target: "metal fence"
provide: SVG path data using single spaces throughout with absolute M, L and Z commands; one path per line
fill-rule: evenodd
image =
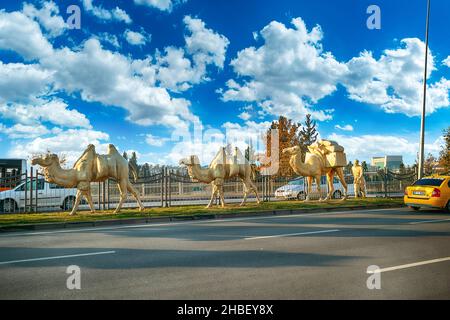
M 32 168 L 24 174 L 0 178 L 0 209 L 0 213 L 25 213 L 70 210 L 75 200 L 76 189 L 68 189 L 46 182 L 44 176 Z M 191 180 L 189 176 L 163 166 L 159 173 L 155 173 L 149 176 L 140 178 L 134 184 L 145 207 L 165 207 L 185 205 L 205 205 L 209 202 L 211 195 L 211 185 Z M 387 170 L 365 173 L 366 183 L 366 192 L 368 196 L 389 197 L 403 195 L 405 187 L 413 183 L 416 178 L 416 173 L 400 174 Z M 120 194 L 116 182 L 111 179 L 101 183 L 91 183 L 91 191 L 95 208 L 99 210 L 115 209 L 120 199 Z M 275 196 L 275 191 L 298 177 L 286 177 L 264 176 L 258 174 L 255 182 L 261 201 L 276 201 L 284 199 Z M 224 184 L 225 203 L 238 203 L 242 201 L 244 192 L 242 183 L 239 178 L 227 180 Z M 317 193 L 314 185 L 310 198 L 314 200 L 327 195 L 327 186 L 322 184 L 321 194 Z M 136 207 L 136 201 L 130 194 L 122 207 Z M 349 185 L 350 197 L 353 192 L 353 177 L 348 173 L 345 178 Z M 343 186 L 338 182 L 335 186 L 339 196 L 343 194 Z M 305 183 L 303 183 L 302 191 L 297 199 L 303 199 L 307 188 Z M 247 202 L 255 202 L 256 198 L 254 194 L 248 194 Z M 87 203 L 82 199 L 79 209 L 88 209 Z

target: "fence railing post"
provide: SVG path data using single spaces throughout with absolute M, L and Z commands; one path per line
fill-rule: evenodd
M 171 182 L 172 179 L 171 178 L 172 173 L 170 169 L 168 169 L 168 207 L 172 206 L 171 205 L 171 199 L 172 197 L 171 198 L 172 193 Z
M 384 197 L 387 198 L 387 167 L 385 167 L 384 170 Z
M 31 214 L 32 211 L 33 197 L 33 167 L 31 167 L 30 172 L 30 204 L 29 208 Z
M 25 173 L 25 187 L 24 204 L 24 213 L 28 212 L 27 211 L 27 190 L 28 174 L 28 170 L 26 170 Z
M 39 191 L 38 193 L 39 185 L 39 173 L 37 168 L 36 170 L 36 180 L 35 197 L 35 207 L 34 212 L 38 213 L 38 197 Z M 45 189 L 45 184 L 43 186 Z
M 160 189 L 161 193 L 161 207 L 164 207 L 164 188 L 165 172 L 165 167 L 163 166 L 161 170 L 161 191 Z

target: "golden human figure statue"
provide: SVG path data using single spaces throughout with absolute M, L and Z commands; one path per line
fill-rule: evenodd
M 72 169 L 65 169 L 61 168 L 59 159 L 56 154 L 48 154 L 41 156 L 34 157 L 31 162 L 32 165 L 39 165 L 44 168 L 45 180 L 67 188 L 76 188 L 78 189 L 74 206 L 70 214 L 75 215 L 82 196 L 86 197 L 92 212 L 95 212 L 91 194 L 90 182 L 103 182 L 110 178 L 116 180 L 118 184 L 120 195 L 120 201 L 114 213 L 119 212 L 129 192 L 135 197 L 139 206 L 141 212 L 144 208 L 138 193 L 134 188 L 129 180 L 129 168 L 133 174 L 136 181 L 137 175 L 136 169 L 117 151 L 114 145 L 109 144 L 107 154 L 101 156 L 95 152 L 95 146 L 90 144 L 75 163 Z
M 358 198 L 360 194 L 364 199 L 366 196 L 366 184 L 364 176 L 364 172 L 363 167 L 359 164 L 359 160 L 356 159 L 354 164 L 352 167 L 352 173 L 354 177 L 354 186 L 355 198 Z

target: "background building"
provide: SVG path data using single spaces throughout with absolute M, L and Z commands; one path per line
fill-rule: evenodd
M 377 157 L 372 157 L 371 164 L 373 166 L 375 166 L 381 169 L 387 168 L 390 170 L 399 170 L 400 166 L 403 162 L 402 156 L 394 155 L 385 155 L 387 156 Z

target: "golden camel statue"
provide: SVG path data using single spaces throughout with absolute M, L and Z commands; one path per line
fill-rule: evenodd
M 116 180 L 118 184 L 120 195 L 120 201 L 114 213 L 118 213 L 127 197 L 127 192 L 130 192 L 136 199 L 141 212 L 144 209 L 138 193 L 134 188 L 129 180 L 129 165 L 136 181 L 137 177 L 136 171 L 111 143 L 109 144 L 107 154 L 105 155 L 100 155 L 95 152 L 95 146 L 90 144 L 79 159 L 75 163 L 72 169 L 65 169 L 61 168 L 59 159 L 56 154 L 48 154 L 32 158 L 31 165 L 39 165 L 44 168 L 45 180 L 67 188 L 77 188 L 76 200 L 70 215 L 76 214 L 82 196 L 85 196 L 92 212 L 95 212 L 91 194 L 90 182 L 103 182 L 110 178 Z
M 210 164 L 208 168 L 201 168 L 198 156 L 192 154 L 190 157 L 180 160 L 179 164 L 186 166 L 190 177 L 204 183 L 211 183 L 212 187 L 211 199 L 206 208 L 211 207 L 215 196 L 218 194 L 220 198 L 221 206 L 225 207 L 223 187 L 224 180 L 236 177 L 240 178 L 244 186 L 244 197 L 240 205 L 241 206 L 245 205 L 247 197 L 250 192 L 254 192 L 256 196 L 258 205 L 260 203 L 257 188 L 252 179 L 255 179 L 256 173 L 256 165 L 247 162 L 240 151 L 236 146 L 235 153 L 232 157 L 226 154 L 225 148 L 222 147 Z
M 283 149 L 283 154 L 290 154 L 290 165 L 296 174 L 307 178 L 308 186 L 308 191 L 305 201 L 309 201 L 312 187 L 313 177 L 315 180 L 320 197 L 319 201 L 325 201 L 330 199 L 334 191 L 333 178 L 336 173 L 344 188 L 344 195 L 342 200 L 346 200 L 348 196 L 347 193 L 347 183 L 345 182 L 343 168 L 346 163 L 345 153 L 343 152 L 343 148 L 332 141 L 323 140 L 309 147 L 310 152 L 305 153 L 305 162 L 302 161 L 302 152 L 299 146 Z M 328 193 L 326 198 L 322 200 L 321 187 L 321 176 L 326 174 L 328 187 Z

